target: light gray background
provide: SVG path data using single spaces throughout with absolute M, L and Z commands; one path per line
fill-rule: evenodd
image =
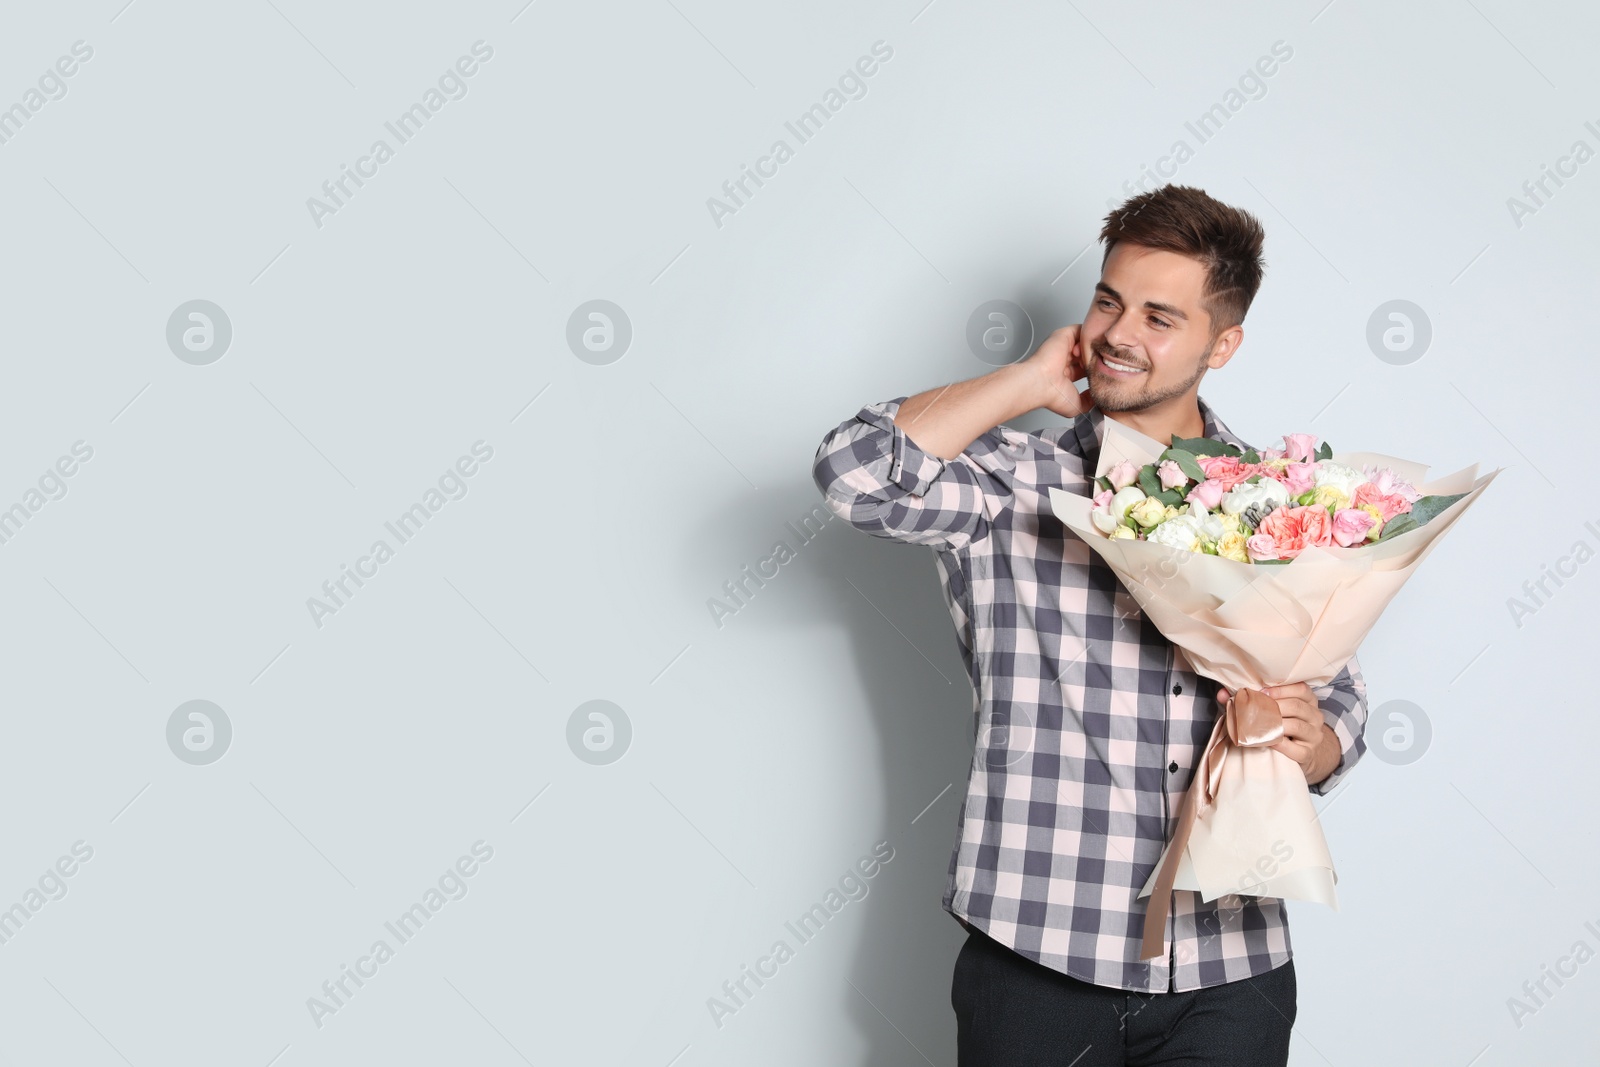
M 1412 763 L 1368 760 L 1325 806 L 1344 908 L 1292 907 L 1300 999 L 1293 1063 L 1570 1064 L 1592 1052 L 1600 963 L 1588 962 L 1519 1027 L 1506 1003 L 1598 927 L 1591 607 L 1600 564 L 1587 563 L 1519 626 L 1506 602 L 1600 525 L 1588 483 L 1600 161 L 1589 161 L 1519 227 L 1506 201 L 1594 131 L 1596 14 L 1578 3 L 1277 4 L 561 2 L 410 5 L 112 0 L 82 5 L 8 5 L 0 46 L 0 106 L 15 103 L 79 39 L 95 53 L 0 150 L 6 386 L 0 400 L 0 507 L 12 506 L 80 439 L 94 455 L 0 550 L 7 677 L 0 908 L 16 903 L 80 839 L 94 854 L 0 949 L 0 1064 L 955 1064 L 949 972 L 963 932 L 938 907 L 973 735 L 971 700 L 928 550 L 878 541 L 832 522 L 720 628 L 707 603 L 820 502 L 808 470 L 821 435 L 864 405 L 988 371 L 963 340 L 969 313 L 994 298 L 1018 301 L 1043 331 L 1080 319 L 1099 268 L 1100 218 L 1180 138 L 1196 151 L 1175 177 L 1258 214 L 1268 230 L 1268 272 L 1237 356 L 1202 389 L 1235 431 L 1262 445 L 1291 430 L 1453 469 L 1509 467 L 1396 601 L 1361 650 L 1378 732 L 1389 700 L 1422 707 L 1433 737 Z M 480 439 L 495 453 L 430 523 L 319 629 L 305 604 Z M 495 853 L 440 912 L 319 1029 L 305 1004 L 481 838 Z M 320 229 L 305 205 L 480 38 L 494 57 Z M 896 857 L 722 1027 L 706 1005 L 881 840 Z M 168 349 L 167 318 L 194 298 L 225 309 L 234 339 L 221 360 L 195 367 Z M 194 767 L 168 749 L 168 717 L 195 698 L 224 708 L 234 735 L 221 760 Z M 624 308 L 634 340 L 609 366 L 581 361 L 565 343 L 569 316 L 596 298 Z M 1375 308 L 1401 298 L 1424 309 L 1433 344 L 1405 366 L 1379 360 L 1365 338 Z M 621 760 L 592 766 L 568 747 L 568 719 L 591 699 L 623 708 L 633 735 Z M 894 54 L 808 144 L 784 130 L 880 39 Z M 720 228 L 705 202 L 781 137 L 796 155 Z M 1184 126 L 1225 97 L 1278 40 L 1294 52 L 1204 145 Z

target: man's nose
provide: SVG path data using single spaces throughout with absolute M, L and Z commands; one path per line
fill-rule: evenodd
M 1133 347 L 1135 340 L 1134 330 L 1127 317 L 1130 312 L 1125 312 L 1112 323 L 1103 336 L 1105 343 L 1117 349 L 1127 349 Z

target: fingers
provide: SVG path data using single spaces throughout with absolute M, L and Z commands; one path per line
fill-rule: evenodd
M 1322 725 L 1320 721 L 1314 724 L 1301 718 L 1285 716 L 1283 720 L 1285 738 L 1298 742 L 1314 745 L 1319 738 Z
M 1298 741 L 1285 738 L 1273 743 L 1270 748 L 1283 754 L 1304 768 L 1309 762 L 1314 749 L 1307 745 Z

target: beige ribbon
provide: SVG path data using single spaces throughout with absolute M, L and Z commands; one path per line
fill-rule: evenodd
M 1218 719 L 1180 807 L 1177 825 L 1151 893 L 1144 921 L 1140 959 L 1147 960 L 1163 955 L 1165 948 L 1165 931 L 1177 869 L 1197 818 L 1215 802 L 1228 749 L 1270 745 L 1284 735 L 1283 720 L 1275 700 L 1260 689 L 1243 688 L 1232 693 L 1223 713 Z

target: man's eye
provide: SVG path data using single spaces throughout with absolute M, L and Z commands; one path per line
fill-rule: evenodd
M 1112 302 L 1106 298 L 1102 298 L 1098 301 L 1098 305 L 1102 307 L 1107 307 L 1112 306 Z
M 1152 317 L 1151 321 L 1155 324 L 1164 328 L 1170 328 L 1170 324 L 1156 317 Z

